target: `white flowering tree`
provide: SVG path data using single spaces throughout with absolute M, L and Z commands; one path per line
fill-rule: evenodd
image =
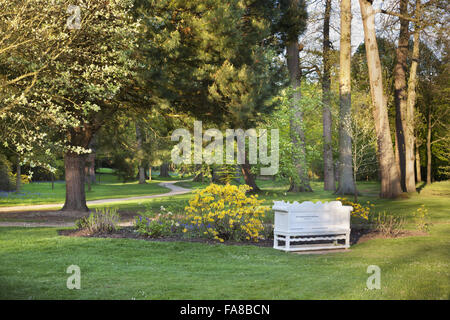
M 3 84 L 0 103 L 2 140 L 5 145 L 12 145 L 24 158 L 38 161 L 40 154 L 64 153 L 66 182 L 66 199 L 63 210 L 87 211 L 84 187 L 84 170 L 86 154 L 90 152 L 88 146 L 94 134 L 105 122 L 112 113 L 124 106 L 121 96 L 127 86 L 131 85 L 136 64 L 132 57 L 139 25 L 130 19 L 129 14 L 133 4 L 133 0 L 33 1 L 39 8 L 32 5 L 19 6 L 27 1 L 0 0 L 16 10 L 18 6 L 22 9 L 16 13 L 23 17 L 28 17 L 41 10 L 38 20 L 53 32 L 44 33 L 47 46 L 36 40 L 24 44 L 25 53 L 9 51 L 9 60 L 3 60 L 2 69 Z M 39 70 L 35 75 L 24 77 L 25 82 L 8 80 L 26 73 L 27 68 Z M 11 30 L 16 22 L 12 20 L 4 22 Z M 30 32 L 31 26 L 26 26 L 26 32 Z

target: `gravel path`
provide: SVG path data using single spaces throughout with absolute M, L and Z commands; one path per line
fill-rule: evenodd
M 159 183 L 160 186 L 169 188 L 171 191 L 166 193 L 146 196 L 139 196 L 124 198 L 106 199 L 87 201 L 87 205 L 94 205 L 114 203 L 119 202 L 133 200 L 147 199 L 164 197 L 188 193 L 192 190 L 175 185 L 175 183 L 180 181 L 169 181 L 165 182 Z M 0 227 L 4 226 L 5 227 L 69 227 L 74 226 L 74 222 L 66 222 L 62 221 L 60 222 L 0 222 Z M 0 214 L 5 213 L 21 212 L 54 209 L 62 209 L 63 203 L 59 204 L 35 205 L 7 207 L 0 207 Z M 124 226 L 129 225 L 129 221 L 119 224 Z M 62 216 L 61 212 L 56 215 Z M 47 213 L 47 215 L 51 215 L 53 213 Z

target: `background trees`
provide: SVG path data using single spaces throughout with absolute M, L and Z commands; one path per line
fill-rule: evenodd
M 338 193 L 354 193 L 357 179 L 377 179 L 379 173 L 382 197 L 395 197 L 403 191 L 414 191 L 422 172 L 427 172 L 427 181 L 448 178 L 448 40 L 445 36 L 446 27 L 438 14 L 445 12 L 445 1 L 393 1 L 385 4 L 381 10 L 374 10 L 370 1 L 360 0 L 366 40 L 355 51 L 351 50 L 351 1 L 341 0 L 341 28 L 335 22 L 337 1 L 309 2 L 298 0 L 234 0 L 225 2 L 192 0 L 83 1 L 80 28 L 67 28 L 69 2 L 61 0 L 39 10 L 27 0 L 0 0 L 1 15 L 0 26 L 0 133 L 6 170 L 10 176 L 31 166 L 39 166 L 41 171 L 54 172 L 55 163 L 65 157 L 65 167 L 58 170 L 66 175 L 67 195 L 65 210 L 85 210 L 84 182 L 94 183 L 94 163 L 105 160 L 116 169 L 124 181 L 137 179 L 143 185 L 151 175 L 151 166 L 161 166 L 163 174 L 175 169 L 187 174 L 196 172 L 199 179 L 227 180 L 238 169 L 245 182 L 257 191 L 255 167 L 248 160 L 238 168 L 237 164 L 182 166 L 176 168 L 170 162 L 170 133 L 178 127 L 192 128 L 193 120 L 202 120 L 205 128 L 227 129 L 272 128 L 280 130 L 280 171 L 276 178 L 290 181 L 290 191 L 311 191 L 310 180 L 324 179 L 324 189 L 332 191 L 339 180 Z M 380 29 L 383 19 L 389 24 L 391 32 Z M 340 167 L 334 174 L 338 154 Z M 387 18 L 374 20 L 375 13 Z M 412 177 L 416 162 L 416 182 Z
M 280 29 L 282 38 L 286 48 L 286 58 L 292 92 L 291 107 L 293 111 L 292 117 L 290 120 L 290 133 L 292 141 L 292 147 L 298 151 L 292 153 L 292 160 L 296 169 L 296 174 L 291 177 L 291 186 L 289 190 L 293 192 L 306 191 L 312 191 L 307 173 L 306 160 L 306 156 L 305 135 L 303 125 L 303 119 L 304 113 L 300 106 L 301 94 L 301 70 L 299 62 L 299 53 L 304 45 L 299 43 L 299 37 L 306 27 L 306 19 L 307 15 L 304 1 L 300 0 L 280 1 L 282 12 L 282 17 L 280 21 Z
M 49 143 L 65 154 L 66 194 L 66 202 L 63 210 L 87 210 L 84 192 L 84 181 L 85 159 L 92 137 L 110 115 L 119 108 L 118 97 L 121 90 L 129 85 L 131 77 L 136 66 L 131 56 L 138 26 L 130 20 L 127 15 L 132 5 L 132 1 L 86 1 L 81 8 L 83 13 L 80 27 L 71 29 L 66 27 L 67 14 L 66 3 L 62 1 L 56 4 L 59 9 L 57 16 L 50 16 L 49 12 L 42 18 L 48 18 L 58 25 L 57 44 L 64 47 L 39 74 L 39 79 L 25 97 L 7 112 L 3 113 L 4 122 L 7 126 L 7 139 L 16 145 L 19 152 L 25 150 L 30 153 L 36 144 L 50 154 Z M 30 57 L 30 61 L 20 61 L 25 65 L 32 65 L 40 61 L 39 56 Z M 24 8 L 24 15 L 30 15 L 34 12 L 32 6 Z M 66 42 L 63 40 L 72 35 L 71 41 Z

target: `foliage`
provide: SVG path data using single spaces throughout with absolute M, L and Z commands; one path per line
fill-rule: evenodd
M 101 232 L 105 232 L 109 233 L 115 231 L 118 227 L 120 217 L 116 209 L 110 208 L 103 208 L 101 209 L 97 209 L 88 216 L 77 220 L 75 224 L 77 228 L 81 230 L 85 230 L 92 234 Z
M 14 177 L 11 172 L 12 171 L 11 164 L 8 160 L 4 155 L 0 154 L 0 190 L 3 191 L 10 191 L 15 189 L 15 182 Z
M 304 32 L 306 28 L 306 23 L 308 15 L 306 5 L 306 1 L 302 0 L 298 1 L 286 0 L 279 0 L 280 10 L 280 18 L 276 27 L 277 31 L 281 34 L 281 38 L 284 42 L 297 41 L 298 36 Z
M 303 80 L 301 91 L 302 91 L 302 98 L 299 103 L 301 111 L 305 114 L 303 121 L 298 123 L 302 128 L 305 135 L 306 151 L 306 156 L 297 148 L 294 148 L 292 140 L 290 127 L 294 116 L 291 106 L 292 93 L 290 89 L 284 90 L 281 94 L 274 98 L 276 102 L 277 106 L 272 114 L 264 117 L 260 123 L 260 128 L 267 129 L 268 137 L 268 146 L 271 146 L 270 137 L 270 129 L 279 129 L 279 170 L 277 176 L 283 178 L 287 178 L 294 181 L 297 186 L 301 184 L 297 169 L 292 161 L 293 157 L 301 159 L 302 165 L 310 169 L 313 162 L 322 164 L 322 129 L 321 122 L 317 120 L 321 117 L 321 105 L 318 86 Z M 259 166 L 254 166 L 254 172 L 258 172 Z
M 44 21 L 44 27 L 56 33 L 50 35 L 49 48 L 31 45 L 25 55 L 13 55 L 0 69 L 0 76 L 10 77 L 23 69 L 40 69 L 39 76 L 26 95 L 21 95 L 19 100 L 10 108 L 4 108 L 0 118 L 0 133 L 3 145 L 10 146 L 22 155 L 22 162 L 35 163 L 46 162 L 51 155 L 63 151 L 70 151 L 76 153 L 87 153 L 91 133 L 97 130 L 112 113 L 119 108 L 119 96 L 122 90 L 129 85 L 136 68 L 136 62 L 131 56 L 134 49 L 138 23 L 130 21 L 129 12 L 133 4 L 132 0 L 89 0 L 80 5 L 82 19 L 80 29 L 69 29 L 64 26 L 69 16 L 66 9 L 71 2 L 60 0 L 51 4 L 36 4 L 24 6 L 22 16 L 32 15 L 37 8 L 39 14 L 36 20 L 40 22 Z M 9 103 L 0 99 L 0 108 Z M 20 91 L 21 81 L 13 89 Z M 46 53 L 49 49 L 51 53 L 49 62 Z M 10 20 L 8 26 L 12 27 L 15 21 Z M 53 52 L 52 46 L 58 48 L 57 53 Z M 11 0 L 5 2 L 16 2 Z
M 21 183 L 22 185 L 29 184 L 31 181 L 30 177 L 27 175 L 22 174 L 20 177 Z M 12 175 L 12 177 L 15 181 L 17 179 L 17 175 L 16 173 Z
M 141 75 L 141 85 L 153 94 L 148 96 L 152 104 L 186 114 L 222 125 L 230 123 L 236 126 L 251 126 L 261 112 L 270 112 L 272 106 L 270 99 L 285 81 L 283 67 L 275 48 L 279 42 L 272 29 L 274 21 L 279 18 L 276 1 L 256 1 L 238 0 L 226 1 L 214 0 L 206 2 L 202 0 L 168 0 L 166 1 L 136 1 L 135 16 L 143 22 L 144 30 L 139 38 L 147 68 Z
M 261 205 L 263 201 L 258 200 L 256 195 L 247 196 L 246 192 L 252 189 L 246 185 L 236 186 L 228 184 L 223 186 L 212 184 L 202 190 L 198 190 L 185 209 L 188 217 L 194 225 L 198 227 L 207 237 L 221 241 L 228 240 L 244 241 L 249 240 L 256 241 L 260 238 L 263 227 L 262 219 L 269 208 Z
M 176 220 L 176 216 L 172 212 L 167 210 L 161 205 L 161 212 L 154 217 L 151 217 L 149 212 L 140 215 L 135 218 L 135 225 L 136 231 L 140 234 L 148 236 L 152 238 L 156 238 L 169 236 L 177 234 L 182 234 L 182 230 L 186 227 L 186 224 Z
M 385 236 L 390 237 L 395 237 L 402 233 L 405 222 L 405 219 L 402 217 L 398 217 L 384 211 L 379 213 L 373 217 L 372 222 L 374 225 L 376 230 Z
M 376 149 L 376 139 L 375 126 L 373 121 L 372 106 L 369 98 L 365 92 L 358 91 L 354 90 L 352 94 L 352 116 L 349 124 L 342 123 L 342 125 L 348 125 L 351 127 L 349 131 L 352 139 L 352 157 L 354 181 L 361 179 L 372 180 L 377 178 L 376 174 L 378 169 Z
M 219 183 L 224 185 L 228 184 L 232 184 L 233 180 L 237 178 L 236 170 L 236 166 L 232 165 L 228 165 L 226 164 L 221 166 L 220 166 L 214 170 L 214 175 L 216 176 Z
M 427 208 L 423 205 L 417 209 L 413 214 L 415 219 L 416 225 L 419 230 L 423 232 L 429 232 L 429 229 L 431 225 L 430 219 L 430 215 Z
M 341 201 L 343 205 L 347 206 L 351 206 L 353 207 L 353 211 L 351 212 L 351 216 L 361 218 L 365 220 L 368 220 L 371 213 L 371 209 L 374 205 L 367 201 L 367 205 L 366 206 L 362 206 L 361 204 L 353 202 L 345 198 L 338 197 L 337 199 L 336 197 L 336 201 Z

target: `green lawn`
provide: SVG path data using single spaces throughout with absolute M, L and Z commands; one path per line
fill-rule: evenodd
M 99 179 L 101 183 L 93 184 L 91 191 L 88 191 L 86 186 L 86 194 L 87 200 L 94 200 L 114 198 L 123 198 L 135 196 L 141 196 L 165 193 L 171 190 L 167 188 L 158 186 L 158 183 L 169 180 L 174 180 L 173 178 L 163 179 L 156 178 L 143 185 L 139 185 L 137 181 L 125 183 L 121 182 L 113 173 L 104 173 L 97 176 L 97 182 Z M 35 204 L 63 203 L 65 199 L 65 182 L 55 182 L 53 191 L 51 182 L 35 182 L 29 184 L 23 185 L 21 192 L 17 193 L 14 192 L 10 193 L 0 192 L 0 206 L 30 205 Z
M 384 210 L 408 217 L 409 229 L 413 227 L 412 213 L 422 204 L 426 205 L 432 216 L 433 225 L 429 235 L 389 239 L 375 239 L 352 246 L 351 251 L 321 255 L 300 255 L 252 246 L 234 246 L 176 242 L 170 243 L 125 239 L 73 238 L 58 236 L 56 228 L 0 228 L 0 299 L 247 299 L 450 299 L 450 182 L 441 182 L 425 188 L 417 195 L 411 195 L 409 199 L 393 200 L 379 200 L 374 196 L 362 197 L 376 203 L 376 210 Z M 269 201 L 273 199 L 304 200 L 331 200 L 335 195 L 319 190 L 320 184 L 316 184 L 314 193 L 284 196 L 284 191 L 270 190 L 261 196 Z M 81 267 L 81 290 L 70 290 L 66 288 L 66 269 L 71 263 Z M 174 206 L 181 210 L 190 195 L 183 195 L 174 197 L 148 200 L 145 204 L 155 209 L 161 205 Z M 381 267 L 381 290 L 366 290 L 367 268 L 370 264 Z M 376 189 L 376 184 L 367 183 L 366 187 Z M 135 203 L 122 204 L 131 208 Z
M 439 224 L 432 228 L 431 236 L 394 239 L 377 239 L 353 246 L 351 252 L 322 255 L 300 255 L 283 253 L 270 248 L 182 243 L 153 243 L 141 240 L 69 238 L 58 236 L 55 229 L 45 228 L 34 229 L 2 228 L 0 232 L 0 299 L 232 299 L 450 299 L 449 270 L 450 224 Z M 73 263 L 81 268 L 81 290 L 70 290 L 66 288 L 66 268 Z M 368 265 L 378 265 L 381 269 L 381 290 L 366 290 L 367 270 Z

